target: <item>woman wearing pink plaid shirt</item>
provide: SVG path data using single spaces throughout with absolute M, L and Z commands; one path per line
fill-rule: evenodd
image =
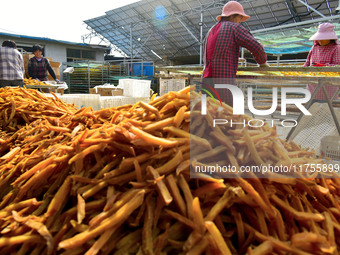
M 236 75 L 237 71 L 240 47 L 247 48 L 252 54 L 257 63 L 261 66 L 267 66 L 267 56 L 262 45 L 258 42 L 248 30 L 243 27 L 240 23 L 247 20 L 251 17 L 244 13 L 244 10 L 241 4 L 235 1 L 230 1 L 225 4 L 222 10 L 222 14 L 216 18 L 218 23 L 209 30 L 206 36 L 203 46 L 203 56 L 204 68 L 202 78 L 202 87 L 208 90 L 216 84 L 236 84 Z M 222 101 L 230 105 L 233 105 L 233 100 L 231 92 L 226 89 L 216 89 L 216 90 Z
M 324 23 L 319 25 L 318 30 L 309 40 L 313 40 L 314 44 L 311 49 L 308 55 L 304 66 L 331 66 L 340 65 L 340 46 L 337 35 L 334 30 L 334 25 L 330 23 Z M 330 99 L 337 93 L 337 87 L 335 86 L 325 85 L 326 90 Z M 322 89 L 319 89 L 314 98 L 316 100 L 326 100 L 325 96 Z M 312 94 L 317 86 L 311 84 L 306 87 Z M 337 99 L 337 97 L 334 98 Z

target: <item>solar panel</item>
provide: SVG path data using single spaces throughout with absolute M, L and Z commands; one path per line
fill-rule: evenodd
M 200 30 L 201 12 L 203 16 L 203 37 L 216 22 L 216 18 L 221 12 L 222 8 L 227 1 L 179 0 L 143 0 L 119 8 L 107 11 L 104 15 L 84 21 L 97 35 L 101 35 L 117 47 L 121 49 L 126 55 L 166 64 L 166 60 L 173 56 L 197 56 L 200 52 Z M 245 12 L 252 17 L 246 22 L 242 23 L 265 47 L 267 52 L 272 54 L 289 53 L 289 49 L 308 51 L 308 37 L 315 32 L 311 28 L 316 27 L 320 21 L 324 22 L 334 18 L 331 22 L 338 26 L 340 18 L 336 10 L 339 4 L 338 0 L 295 0 L 280 1 L 276 0 L 244 0 L 239 2 L 243 5 Z M 306 35 L 297 42 L 296 37 L 289 35 L 290 31 L 297 31 L 299 36 Z M 152 51 L 163 58 L 161 61 Z M 271 34 L 276 36 L 270 39 Z M 290 41 L 292 45 L 289 47 Z

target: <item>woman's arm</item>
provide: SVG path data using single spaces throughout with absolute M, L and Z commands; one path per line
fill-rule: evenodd
M 314 47 L 313 45 L 309 52 L 307 57 L 306 61 L 303 66 L 306 67 L 311 66 L 311 62 L 310 62 L 312 54 L 313 54 Z
M 34 72 L 35 74 L 33 64 L 31 59 L 29 59 L 28 64 L 28 72 L 29 76 L 33 78 L 34 79 L 36 78 Z
M 255 59 L 258 64 L 262 64 L 266 63 L 267 59 L 267 56 L 261 43 L 258 42 L 253 36 L 250 32 L 241 25 L 239 25 L 235 31 L 235 38 L 237 43 L 241 46 L 248 49 L 251 52 Z
M 23 78 L 25 78 L 25 70 L 23 57 L 20 53 L 19 55 L 19 59 L 20 67 L 22 71 L 23 75 Z
M 331 63 L 328 65 L 331 66 L 340 65 L 340 45 L 335 45 L 335 49 L 333 54 L 332 56 Z
M 55 73 L 50 64 L 48 60 L 47 61 L 47 69 L 49 73 L 52 77 L 55 81 L 57 79 Z

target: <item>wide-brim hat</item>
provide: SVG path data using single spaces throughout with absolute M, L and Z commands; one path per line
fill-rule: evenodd
M 229 1 L 229 2 L 225 4 L 222 10 L 222 14 L 216 17 L 217 20 L 220 21 L 222 17 L 228 17 L 234 14 L 237 14 L 242 16 L 243 17 L 241 21 L 242 22 L 247 21 L 250 17 L 250 16 L 244 13 L 244 10 L 241 4 L 235 1 Z
M 318 30 L 309 40 L 338 40 L 338 36 L 336 34 L 334 30 L 334 25 L 330 23 L 323 23 L 319 25 Z

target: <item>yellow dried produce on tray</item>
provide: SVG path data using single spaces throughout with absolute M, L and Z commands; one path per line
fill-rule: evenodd
M 140 103 L 95 111 L 90 108 L 77 109 L 59 100 L 45 97 L 37 91 L 18 88 L 0 88 L 0 222 L 0 254 L 250 254 L 338 254 L 340 247 L 340 207 L 340 179 L 325 179 L 318 175 L 311 176 L 307 179 L 279 178 L 264 179 L 252 178 L 213 179 L 203 175 L 198 179 L 190 179 L 190 128 L 201 128 L 202 132 L 210 132 L 209 119 L 216 112 L 213 100 L 208 100 L 208 117 L 200 124 L 196 109 L 190 110 L 190 98 L 198 96 L 187 88 L 179 92 L 171 92 L 146 104 Z M 302 149 L 294 143 L 288 143 L 279 139 L 274 130 L 265 126 L 262 134 L 250 129 L 223 129 L 206 141 L 196 138 L 196 142 L 202 143 L 202 153 L 225 153 L 225 160 L 235 165 L 265 161 L 284 161 L 303 159 L 317 162 L 314 153 Z M 232 109 L 224 104 L 223 110 L 217 113 L 229 116 Z M 217 148 L 214 139 L 218 139 L 221 134 L 225 143 Z
M 340 76 L 340 73 L 338 72 L 306 72 L 288 71 L 280 71 L 283 75 L 290 76 L 308 76 L 325 77 L 336 77 Z
M 24 80 L 24 84 L 27 85 L 37 85 L 48 86 L 49 84 L 42 81 L 39 81 L 35 79 L 32 79 L 31 77 L 27 79 L 26 77 Z

